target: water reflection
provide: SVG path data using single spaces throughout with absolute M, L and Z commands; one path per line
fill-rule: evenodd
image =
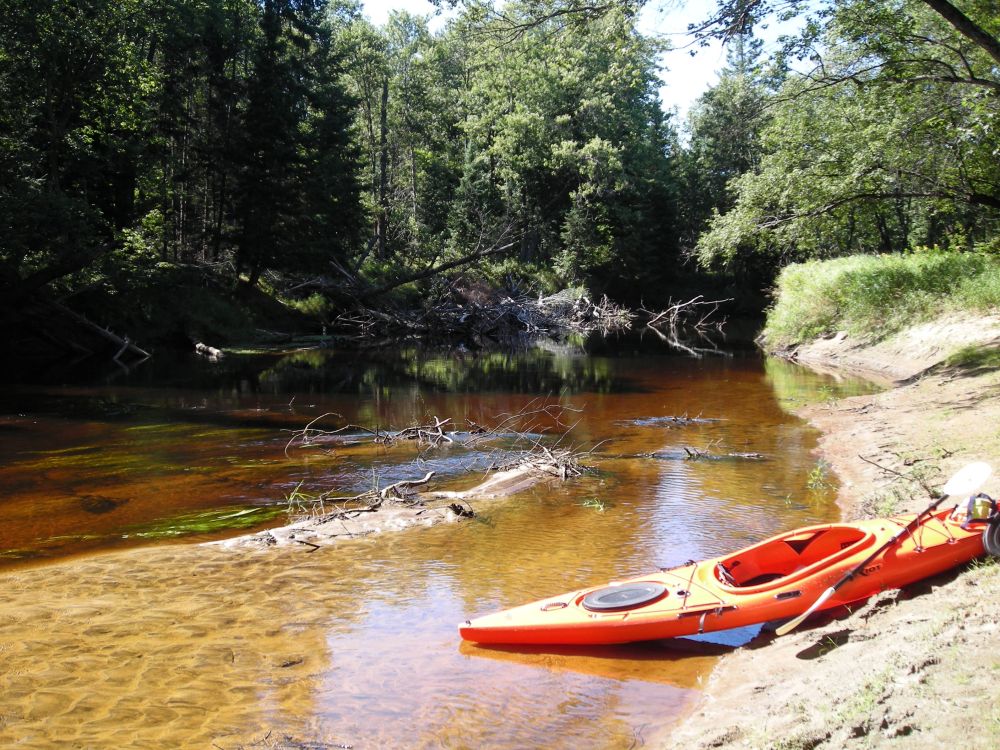
M 501 607 L 730 550 L 785 528 L 835 518 L 832 495 L 808 490 L 816 436 L 783 408 L 782 399 L 808 397 L 841 386 L 793 367 L 764 365 L 752 356 L 696 361 L 649 353 L 593 357 L 574 352 L 537 352 L 492 358 L 414 352 L 363 356 L 327 352 L 229 362 L 222 370 L 177 371 L 159 381 L 137 373 L 109 384 L 7 389 L 0 399 L 0 482 L 4 489 L 0 552 L 13 562 L 173 540 L 201 540 L 276 521 L 289 488 L 356 490 L 433 470 L 457 483 L 478 457 L 462 443 L 431 451 L 414 445 L 330 444 L 322 450 L 285 452 L 289 431 L 328 411 L 343 423 L 399 427 L 432 415 L 480 421 L 526 408 L 544 384 L 550 399 L 583 409 L 568 441 L 593 451 L 598 471 L 571 482 L 539 485 L 504 501 L 475 503 L 480 521 L 386 535 L 309 553 L 293 550 L 242 552 L 203 546 L 163 546 L 6 571 L 0 591 L 3 714 L 0 744 L 237 747 L 267 735 L 370 747 L 630 747 L 641 732 L 668 724 L 712 666 L 713 651 L 676 642 L 586 651 L 503 652 L 459 644 L 454 626 L 461 620 Z M 763 460 L 684 460 L 685 447 L 714 452 L 757 452 Z M 706 419 L 681 426 L 661 417 L 685 414 Z

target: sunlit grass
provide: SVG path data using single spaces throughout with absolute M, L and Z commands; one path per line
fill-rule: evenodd
M 768 314 L 764 335 L 769 346 L 776 348 L 790 346 L 842 330 L 852 335 L 873 340 L 883 338 L 909 325 L 928 320 L 943 313 L 963 311 L 986 312 L 1000 307 L 1000 259 L 985 254 L 936 251 L 923 251 L 896 255 L 865 255 L 795 264 L 784 269 L 777 280 L 776 303 Z

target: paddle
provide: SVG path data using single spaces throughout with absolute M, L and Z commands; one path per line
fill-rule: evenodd
M 796 628 L 813 613 L 822 607 L 840 588 L 851 580 L 877 557 L 896 544 L 903 535 L 917 527 L 925 516 L 930 515 L 946 498 L 958 495 L 968 495 L 977 490 L 989 477 L 992 473 L 990 466 L 982 462 L 975 462 L 966 466 L 949 479 L 942 489 L 943 494 L 888 540 L 821 594 L 819 598 L 803 613 L 775 630 L 777 636 L 783 636 Z

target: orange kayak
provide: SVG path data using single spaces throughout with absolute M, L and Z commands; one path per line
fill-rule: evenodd
M 613 644 L 699 634 L 795 617 L 805 612 L 826 590 L 917 518 L 913 515 L 807 527 L 778 535 L 731 554 L 596 587 L 577 590 L 464 622 L 459 627 L 462 638 L 482 644 Z M 898 588 L 946 570 L 983 554 L 984 520 L 963 524 L 949 517 L 950 509 L 929 514 L 843 585 L 822 605 L 821 610 L 861 601 L 881 591 Z

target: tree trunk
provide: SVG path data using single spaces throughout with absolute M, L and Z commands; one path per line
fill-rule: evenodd
M 947 21 L 953 28 L 991 56 L 996 63 L 1000 64 L 1000 40 L 990 34 L 947 0 L 924 0 L 922 1 Z
M 370 288 L 362 291 L 356 295 L 358 299 L 365 300 L 376 297 L 410 282 L 421 280 L 492 255 L 499 254 L 508 250 L 516 245 L 516 241 L 497 247 L 476 251 L 460 258 L 410 274 L 378 287 Z
M 411 144 L 410 152 L 411 166 L 411 187 L 412 211 L 414 226 L 418 226 L 418 209 L 417 186 L 417 174 L 415 150 Z
M 388 75 L 382 81 L 379 148 L 379 210 L 377 224 L 377 257 L 383 260 L 386 256 L 386 239 L 388 219 L 388 134 L 387 115 L 389 91 Z

